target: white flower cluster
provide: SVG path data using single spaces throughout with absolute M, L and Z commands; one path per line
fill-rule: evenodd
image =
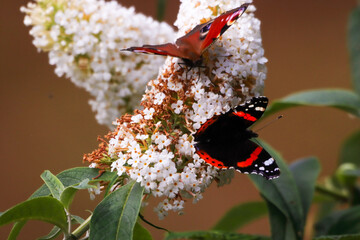
M 183 209 L 184 200 L 175 198 L 179 197 L 180 191 L 185 191 L 193 196 L 195 201 L 202 198 L 201 193 L 211 182 L 214 176 L 217 175 L 217 171 L 212 167 L 203 164 L 197 155 L 194 155 L 194 148 L 190 137 L 186 134 L 182 135 L 176 147 L 179 151 L 176 157 L 183 156 L 193 156 L 193 162 L 184 165 L 181 159 L 174 161 L 175 157 L 174 153 L 168 148 L 172 141 L 172 139 L 163 134 L 157 132 L 151 135 L 139 135 L 134 136 L 125 128 L 119 130 L 117 136 L 109 141 L 109 153 L 118 154 L 110 156 L 117 159 L 112 163 L 111 168 L 112 171 L 116 170 L 119 176 L 124 174 L 137 181 L 145 188 L 145 193 L 150 194 L 156 197 L 167 197 L 156 209 L 160 218 L 166 216 L 169 210 L 180 211 Z M 147 141 L 148 149 L 142 152 L 142 147 L 139 141 Z M 182 172 L 178 171 L 181 166 Z M 119 149 L 126 150 L 125 153 Z M 120 142 L 119 139 L 125 139 Z M 160 123 L 156 126 L 160 127 Z
M 28 3 L 27 7 L 22 7 L 21 11 L 26 13 L 24 21 L 25 25 L 33 26 L 29 33 L 34 37 L 33 43 L 39 50 L 48 51 L 50 64 L 55 65 L 55 73 L 59 76 L 65 75 L 76 85 L 85 89 L 95 98 L 90 103 L 99 123 L 110 126 L 115 119 L 126 112 L 130 112 L 138 106 L 147 82 L 157 75 L 159 66 L 164 62 L 164 57 L 156 56 L 138 55 L 120 51 L 121 49 L 146 43 L 155 44 L 172 41 L 175 35 L 171 27 L 165 23 L 160 23 L 144 15 L 135 13 L 134 8 L 124 8 L 114 1 L 108 2 L 101 0 L 37 0 L 36 3 Z
M 220 184 L 229 183 L 233 175 L 232 170 L 222 171 L 207 164 L 196 154 L 192 135 L 207 120 L 214 116 L 225 112 L 250 97 L 260 95 L 263 88 L 266 72 L 264 52 L 261 44 L 260 23 L 254 16 L 253 12 L 255 8 L 250 5 L 249 10 L 214 44 L 209 48 L 204 57 L 204 64 L 207 70 L 199 69 L 187 70 L 177 64 L 183 60 L 169 57 L 158 78 L 150 82 L 141 104 L 146 108 L 127 120 L 123 118 L 119 120 L 115 136 L 109 141 L 108 152 L 110 157 L 116 160 L 111 164 L 112 169 L 117 171 L 119 176 L 128 177 L 141 183 L 145 188 L 146 193 L 158 197 L 166 197 L 155 209 L 161 219 L 171 210 L 182 212 L 185 197 L 193 197 L 195 202 L 202 198 L 202 193 L 215 178 Z M 180 36 L 194 27 L 201 22 L 207 21 L 228 10 L 235 8 L 248 1 L 240 0 L 182 0 L 178 17 L 176 23 L 180 30 Z

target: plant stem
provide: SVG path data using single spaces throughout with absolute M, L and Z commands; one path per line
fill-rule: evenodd
M 163 21 L 164 19 L 166 4 L 166 0 L 158 0 L 157 7 L 157 20 L 159 21 Z
M 324 195 L 326 195 L 331 197 L 335 199 L 340 201 L 347 202 L 350 200 L 348 195 L 330 188 L 328 188 L 322 185 L 316 184 L 315 189 L 318 192 Z
M 76 238 L 74 239 L 79 239 L 89 228 L 89 226 L 92 215 L 90 215 L 81 225 L 72 232 L 72 236 Z

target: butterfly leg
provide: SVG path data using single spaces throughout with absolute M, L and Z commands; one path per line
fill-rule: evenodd
M 187 81 L 187 76 L 188 72 L 193 68 L 191 66 L 189 70 L 188 68 L 188 64 L 184 62 L 182 63 L 178 63 L 179 66 L 186 71 L 186 78 L 185 78 Z
M 234 55 L 230 54 L 229 55 L 219 56 L 217 56 L 218 58 L 223 57 L 232 57 Z

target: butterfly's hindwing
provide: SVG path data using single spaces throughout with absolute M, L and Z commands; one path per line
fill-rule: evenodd
M 234 167 L 238 171 L 242 173 L 251 174 L 255 174 L 260 175 L 268 179 L 273 179 L 279 177 L 280 173 L 280 170 L 274 159 L 271 156 L 264 148 L 249 140 L 247 144 L 252 151 L 243 161 L 238 161 Z

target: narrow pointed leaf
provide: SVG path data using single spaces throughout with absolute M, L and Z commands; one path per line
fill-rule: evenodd
M 268 211 L 265 202 L 249 202 L 247 203 L 241 204 L 230 209 L 218 222 L 212 229 L 218 231 L 225 231 L 229 232 L 237 230 L 243 226 L 265 215 Z
M 343 163 L 352 163 L 359 167 L 360 167 L 360 130 L 359 130 L 354 133 L 347 139 L 345 141 L 342 147 L 342 148 L 341 152 L 339 161 L 340 159 L 339 166 Z
M 350 15 L 348 25 L 348 45 L 350 56 L 350 63 L 352 74 L 353 86 L 355 91 L 360 95 L 360 40 L 360 7 L 358 7 L 354 9 Z
M 172 232 L 168 233 L 165 239 L 166 240 L 173 240 L 177 239 L 181 240 L 185 239 L 208 240 L 220 240 L 218 239 L 225 240 L 271 240 L 269 237 L 263 236 L 250 235 L 246 234 L 232 233 L 216 231 L 195 231 L 191 232 Z
M 103 239 L 124 240 L 131 240 L 133 236 L 133 231 L 139 212 L 144 188 L 140 186 L 140 184 L 136 182 L 131 182 L 108 195 L 95 209 L 90 224 L 90 239 L 93 240 Z
M 71 215 L 72 220 L 76 223 L 78 224 L 82 224 L 85 220 L 82 218 L 76 215 Z
M 360 206 L 355 206 L 357 207 L 352 207 L 347 209 L 334 212 L 323 219 L 315 225 L 316 233 L 317 236 L 326 235 L 334 235 L 355 234 L 360 233 Z
M 270 154 L 276 161 L 279 166 L 281 173 L 279 178 L 272 180 L 267 180 L 260 176 L 254 175 L 250 175 L 250 178 L 258 189 L 263 198 L 268 201 L 282 213 L 291 223 L 293 228 L 293 232 L 296 233 L 296 239 L 302 239 L 304 230 L 304 214 L 300 197 L 296 184 L 291 172 L 290 172 L 281 156 L 274 150 L 268 145 L 263 142 L 259 142 Z M 279 220 L 276 215 L 270 214 L 270 221 L 272 225 L 276 224 L 271 222 Z M 284 221 L 280 221 L 278 224 L 284 223 Z M 282 229 L 288 231 L 288 227 Z M 273 229 L 271 233 L 275 233 Z
M 133 233 L 133 240 L 151 240 L 153 239 L 149 231 L 140 224 L 137 222 L 136 222 Z
M 61 233 L 61 229 L 59 227 L 55 226 L 54 226 L 50 232 L 45 236 L 39 238 L 38 240 L 50 240 L 54 239 Z
M 307 214 L 313 199 L 315 188 L 317 178 L 320 172 L 320 164 L 316 158 L 312 157 L 313 158 L 308 158 L 297 161 L 291 165 L 289 168 L 293 176 L 298 189 L 301 200 L 303 210 L 304 214 L 304 218 L 303 221 L 305 222 Z
M 61 194 L 64 190 L 64 186 L 58 178 L 49 171 L 47 170 L 41 174 L 41 177 L 50 191 L 52 196 L 57 199 L 60 200 L 60 196 Z
M 67 230 L 67 220 L 65 211 L 63 206 L 61 202 L 56 199 L 52 197 L 40 197 L 38 198 L 31 199 L 17 205 L 3 213 L 0 217 L 0 226 L 13 222 L 17 222 L 27 220 L 38 220 L 50 223 L 55 225 L 61 228 L 65 233 Z
M 86 179 L 88 179 L 92 181 L 110 181 L 116 173 L 114 172 L 104 172 L 100 177 L 99 174 L 99 170 L 93 168 L 83 167 L 76 167 L 78 168 L 74 168 L 66 170 L 56 175 L 56 177 L 60 180 L 62 184 L 66 187 L 80 183 Z M 42 186 L 36 191 L 32 194 L 30 198 L 32 198 L 42 196 L 47 196 L 51 193 L 50 192 L 47 186 L 45 184 Z M 93 180 L 95 177 L 99 177 L 97 179 Z
M 301 92 L 295 93 L 281 99 L 273 101 L 264 114 L 266 116 L 270 115 L 282 110 L 293 107 L 300 106 L 314 106 L 331 107 L 339 109 L 347 112 L 360 118 L 360 96 L 353 92 L 348 90 L 340 89 L 321 89 L 319 90 L 312 90 Z

